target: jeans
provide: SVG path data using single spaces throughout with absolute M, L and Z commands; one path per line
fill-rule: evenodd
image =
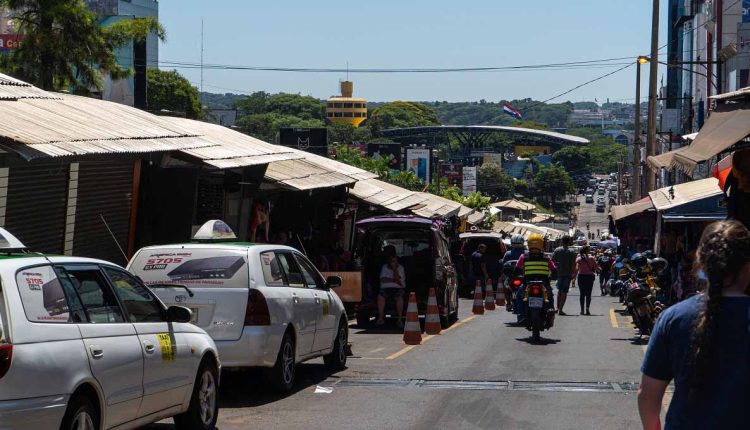
M 606 271 L 602 270 L 600 273 L 599 279 L 600 287 L 602 287 L 606 284 L 610 277 L 611 273 L 610 271 Z
M 585 275 L 579 274 L 578 277 L 578 282 L 580 293 L 580 302 L 581 312 L 585 311 L 584 310 L 584 303 L 585 305 L 585 309 L 588 310 L 590 306 L 592 295 L 593 286 L 595 278 L 595 274 L 589 274 Z

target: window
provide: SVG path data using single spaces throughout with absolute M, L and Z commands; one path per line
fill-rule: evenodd
M 354 106 L 356 108 L 362 108 L 362 104 L 360 103 L 355 103 Z
M 123 304 L 129 315 L 131 322 L 160 322 L 165 321 L 163 309 L 153 294 L 133 277 L 124 271 L 107 267 L 102 268 L 109 278 L 118 296 Z
M 332 107 L 337 108 L 342 108 L 342 103 L 336 103 L 332 104 L 335 105 Z
M 343 112 L 334 112 L 334 117 L 335 117 L 339 118 L 343 116 L 342 113 Z
M 334 116 L 333 113 L 334 112 L 329 112 L 331 111 L 327 112 L 327 117 L 329 117 L 329 118 Z
M 344 108 L 350 109 L 353 108 L 353 103 L 344 103 Z
M 328 102 L 327 105 L 328 108 L 332 108 L 334 107 L 334 103 L 330 102 Z
M 303 275 L 293 255 L 289 253 L 278 253 L 277 256 L 280 262 L 284 272 L 286 274 L 289 286 L 295 288 L 305 288 L 305 283 Z
M 0 284 L 0 344 L 7 343 L 6 334 L 6 328 L 7 324 L 6 319 L 5 303 L 2 288 Z
M 79 301 L 73 290 L 65 291 L 52 266 L 38 266 L 19 270 L 16 278 L 27 319 L 32 322 L 59 323 L 80 322 L 87 320 Z M 71 306 L 73 310 L 71 316 Z
M 65 291 L 75 291 L 88 317 L 88 323 L 119 323 L 125 321 L 116 298 L 98 267 L 67 267 L 63 269 L 58 269 L 58 275 Z
M 354 112 L 354 117 L 358 118 L 361 117 L 361 113 L 359 112 Z
M 286 283 L 279 261 L 274 252 L 268 251 L 260 254 L 261 264 L 266 286 L 284 286 Z
M 324 288 L 325 282 L 315 267 L 304 257 L 300 255 L 295 255 L 297 261 L 301 269 L 302 274 L 309 289 L 310 288 Z
M 344 112 L 344 117 L 349 117 L 349 118 L 353 117 L 353 113 L 351 112 Z

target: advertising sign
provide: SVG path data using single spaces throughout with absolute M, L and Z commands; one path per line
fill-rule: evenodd
M 0 34 L 0 53 L 9 53 L 15 50 L 19 47 L 23 37 L 22 35 L 10 34 Z
M 397 143 L 371 143 L 367 145 L 367 155 L 375 159 L 383 158 L 388 160 L 389 167 L 393 170 L 401 170 L 401 144 Z
M 424 148 L 407 148 L 406 153 L 407 162 L 406 166 L 408 170 L 413 172 L 426 183 L 430 184 L 430 149 Z
M 440 165 L 440 176 L 446 178 L 450 186 L 455 186 L 462 189 L 463 185 L 463 171 L 461 163 L 445 163 Z
M 466 196 L 477 191 L 477 168 L 465 166 L 463 169 L 463 195 Z
M 750 0 L 743 0 L 742 5 L 742 23 L 746 23 L 750 22 Z
M 328 156 L 327 132 L 327 128 L 280 128 L 280 145 L 290 147 L 323 156 Z
M 550 146 L 533 146 L 515 145 L 514 148 L 515 155 L 520 156 L 527 153 L 532 153 L 536 155 L 543 155 L 550 154 Z
M 484 154 L 483 155 L 483 164 L 492 163 L 496 164 L 500 167 L 502 167 L 503 154 L 499 153 L 486 153 Z

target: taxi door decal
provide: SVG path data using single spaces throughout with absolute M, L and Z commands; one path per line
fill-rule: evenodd
M 171 335 L 168 333 L 158 333 L 157 335 L 159 342 L 161 350 L 162 356 L 162 362 L 175 361 L 176 350 L 175 346 L 172 341 Z

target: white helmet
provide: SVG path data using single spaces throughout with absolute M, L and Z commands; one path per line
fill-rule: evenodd
M 524 246 L 524 241 L 525 243 L 523 236 L 519 234 L 514 234 L 511 239 L 511 246 L 515 248 L 517 247 L 519 248 L 523 248 Z

